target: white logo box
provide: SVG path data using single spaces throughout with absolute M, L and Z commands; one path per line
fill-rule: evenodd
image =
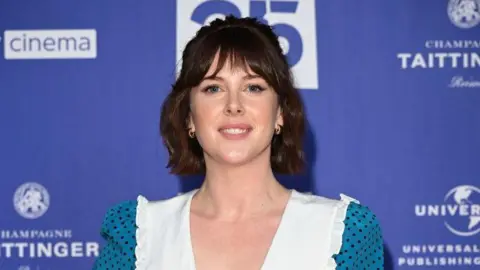
M 223 9 L 223 13 L 239 10 L 242 17 L 251 16 L 252 5 L 264 5 L 266 11 L 263 18 L 267 20 L 270 25 L 283 24 L 296 30 L 299 34 L 302 42 L 301 51 L 301 58 L 292 68 L 292 72 L 295 78 L 296 86 L 301 89 L 318 89 L 317 41 L 315 9 L 315 0 L 279 0 L 275 1 L 271 0 L 264 1 L 260 0 L 231 0 L 229 1 L 223 1 L 225 6 L 229 5 L 232 8 Z M 180 72 L 181 62 L 181 58 L 184 47 L 188 41 L 192 38 L 202 25 L 192 20 L 192 15 L 198 7 L 206 2 L 217 2 L 208 8 L 208 17 L 203 24 L 207 24 L 216 18 L 223 17 L 228 14 L 220 14 L 217 1 L 210 1 L 200 0 L 196 1 L 188 0 L 177 0 L 176 51 L 177 72 Z M 296 5 L 295 12 L 280 10 L 276 7 L 283 5 Z M 280 38 L 280 42 L 284 45 L 284 49 L 291 49 L 291 47 L 285 39 Z
M 92 59 L 97 57 L 97 33 L 95 29 L 76 29 L 42 30 L 6 30 L 4 33 L 4 56 L 6 60 L 17 59 Z

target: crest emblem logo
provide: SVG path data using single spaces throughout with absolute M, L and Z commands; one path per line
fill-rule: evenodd
M 29 182 L 25 183 L 18 187 L 14 194 L 14 198 L 13 200 L 15 209 L 19 215 L 27 219 L 35 219 L 43 216 L 49 207 L 50 201 L 50 197 L 46 188 L 37 183 Z
M 471 28 L 477 26 L 480 22 L 480 0 L 449 0 L 448 7 L 448 15 L 450 19 L 453 24 L 460 28 L 465 28 L 463 29 Z

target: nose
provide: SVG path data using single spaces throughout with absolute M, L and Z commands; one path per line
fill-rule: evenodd
M 229 93 L 228 100 L 224 110 L 224 113 L 228 116 L 233 116 L 242 115 L 244 112 L 245 111 L 243 105 L 240 100 L 238 96 L 238 93 Z

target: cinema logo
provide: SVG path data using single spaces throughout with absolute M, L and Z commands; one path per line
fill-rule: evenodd
M 0 258 L 7 259 L 26 259 L 26 262 L 34 258 L 71 258 L 94 257 L 98 257 L 100 247 L 99 243 L 95 242 L 82 241 L 75 238 L 73 230 L 67 229 L 41 229 L 35 228 L 34 221 L 43 218 L 50 204 L 50 197 L 47 189 L 39 183 L 30 182 L 21 185 L 17 188 L 14 194 L 14 207 L 20 217 L 26 221 L 26 224 L 32 224 L 26 228 L 0 229 Z M 65 217 L 58 216 L 59 220 L 65 220 Z M 56 214 L 50 211 L 49 216 Z
M 398 266 L 459 266 L 463 267 L 468 266 L 480 267 L 480 245 L 478 242 L 478 237 L 480 231 L 480 190 L 478 187 L 471 185 L 462 185 L 453 188 L 446 193 L 441 204 L 421 204 L 415 205 L 414 210 L 415 216 L 423 219 L 427 218 L 436 220 L 443 223 L 446 229 L 445 231 L 462 238 L 462 244 L 456 243 L 441 243 L 429 244 L 425 243 L 409 244 L 402 245 L 402 254 L 398 259 Z M 471 240 L 471 244 L 467 244 Z
M 34 30 L 5 30 L 3 39 L 0 39 L 3 43 L 4 51 L 4 58 L 7 60 L 46 59 L 93 59 L 97 57 L 97 33 L 95 29 L 70 29 L 66 30 L 60 29 L 50 30 L 36 29 Z

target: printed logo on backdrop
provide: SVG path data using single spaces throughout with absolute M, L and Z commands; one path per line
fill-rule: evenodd
M 471 28 L 477 26 L 480 22 L 480 0 L 449 0 L 448 7 L 448 14 L 451 21 L 455 25 L 460 28 Z
M 75 236 L 73 230 L 65 227 L 65 221 L 73 218 L 70 212 L 67 217 L 55 212 L 51 209 L 50 193 L 43 185 L 33 182 L 29 182 L 21 185 L 14 191 L 13 198 L 13 206 L 19 216 L 24 222 L 17 222 L 23 226 L 8 228 L 4 226 L 0 229 L 0 257 L 3 261 L 0 264 L 0 270 L 2 265 L 6 265 L 11 266 L 10 259 L 14 264 L 18 264 L 15 269 L 45 269 L 37 264 L 31 259 L 44 258 L 56 259 L 59 258 L 73 258 L 96 257 L 99 255 L 100 243 L 92 241 L 85 241 Z M 50 219 L 54 218 L 62 223 L 53 228 L 39 228 L 39 224 L 37 221 L 47 217 Z M 49 269 L 53 262 L 49 261 Z M 49 210 L 48 216 L 44 214 Z
M 212 0 L 195 1 L 185 0 L 177 0 L 177 17 L 176 60 L 180 64 L 183 49 L 186 44 L 195 34 L 201 26 L 207 24 L 216 18 L 220 18 L 230 14 L 240 17 L 250 16 L 259 18 L 260 20 L 273 26 L 274 30 L 279 37 L 280 44 L 290 63 L 297 87 L 301 89 L 318 89 L 316 29 L 315 4 L 315 0 L 232 0 L 228 1 Z M 177 73 L 181 65 L 181 64 L 177 65 Z
M 18 187 L 14 195 L 14 207 L 18 214 L 25 218 L 31 219 L 35 219 L 41 217 L 48 210 L 50 199 L 48 192 L 43 186 L 37 183 L 26 183 Z
M 479 52 L 480 48 L 480 38 L 469 40 L 465 39 L 453 40 L 440 39 L 436 40 L 425 40 L 422 47 L 420 47 L 418 51 L 397 53 L 397 59 L 399 60 L 401 69 L 409 71 L 414 70 L 449 69 L 453 70 L 456 74 L 445 79 L 445 84 L 450 88 L 480 88 L 480 56 Z M 450 0 L 448 3 L 448 16 L 451 22 L 458 27 L 460 32 L 480 25 L 480 0 Z
M 95 29 L 73 29 L 69 30 L 5 30 L 4 37 L 0 39 L 3 43 L 4 51 L 4 57 L 6 60 L 33 59 L 92 59 L 97 57 L 97 34 Z
M 445 225 L 449 231 L 458 236 L 474 236 L 480 233 L 480 189 L 474 186 L 458 186 L 449 191 L 446 195 L 444 201 L 446 208 L 444 211 L 451 213 L 450 219 L 451 221 L 446 220 Z
M 439 226 L 426 225 L 431 227 L 423 228 L 436 231 L 443 227 L 444 234 L 449 234 L 451 237 L 438 237 L 438 239 L 451 239 L 452 237 L 456 240 L 450 242 L 440 243 L 422 243 L 404 244 L 402 248 L 402 254 L 398 259 L 398 266 L 438 266 L 463 267 L 467 266 L 472 267 L 476 267 L 480 266 L 480 243 L 478 240 L 480 236 L 480 189 L 472 185 L 460 185 L 453 188 L 446 192 L 443 196 L 439 194 L 439 201 L 425 204 L 418 204 L 413 207 L 412 211 L 419 221 L 417 225 L 420 227 L 432 222 Z

